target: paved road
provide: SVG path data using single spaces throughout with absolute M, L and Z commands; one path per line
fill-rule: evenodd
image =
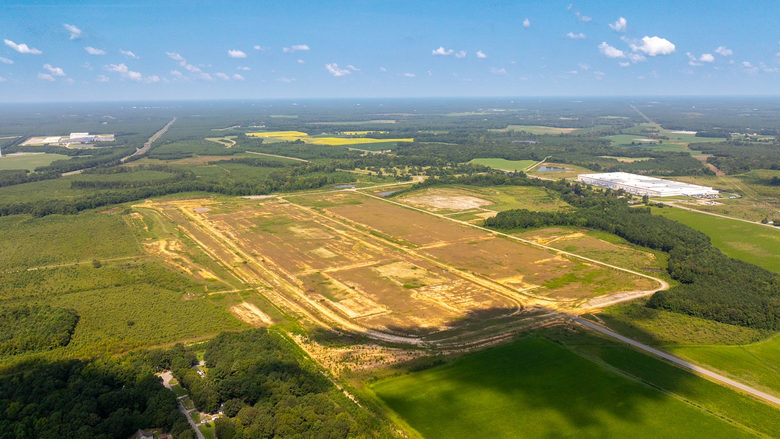
M 579 318 L 573 318 L 574 321 L 582 325 L 628 344 L 653 355 L 667 360 L 677 365 L 709 378 L 713 380 L 739 390 L 764 401 L 780 407 L 780 398 L 766 393 L 759 390 L 726 377 L 667 353 L 646 345 L 586 320 Z
M 761 226 L 769 227 L 773 229 L 780 230 L 780 227 L 768 224 L 764 224 L 760 222 L 752 221 L 729 216 L 710 212 L 695 209 L 679 205 L 674 202 L 663 202 L 662 204 L 669 206 L 703 214 L 719 217 L 727 219 L 749 223 Z
M 191 427 L 194 431 L 198 439 L 205 439 L 205 437 L 196 424 L 192 418 L 188 410 L 181 404 L 181 400 L 177 398 L 177 403 L 179 411 L 183 413 Z

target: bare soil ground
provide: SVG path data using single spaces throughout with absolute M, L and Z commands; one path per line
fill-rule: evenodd
M 411 204 L 431 207 L 439 209 L 456 210 L 466 210 L 491 205 L 492 202 L 478 197 L 458 195 L 423 195 L 419 196 L 409 197 L 404 200 Z
M 270 317 L 253 304 L 246 302 L 242 302 L 241 304 L 234 305 L 230 308 L 230 312 L 241 320 L 255 327 L 271 325 L 273 321 Z

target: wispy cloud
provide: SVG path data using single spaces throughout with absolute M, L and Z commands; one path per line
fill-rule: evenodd
M 580 32 L 581 33 L 568 32 L 565 36 L 571 39 L 585 39 L 586 37 L 586 35 L 584 33 Z
M 495 75 L 507 75 L 507 73 L 508 73 L 506 69 L 502 67 L 503 68 L 496 68 L 494 67 L 490 69 L 490 72 Z
M 240 50 L 232 49 L 227 52 L 229 57 L 234 58 L 245 58 L 247 57 L 246 53 Z
M 529 18 L 525 18 L 522 23 L 522 26 L 525 28 L 529 28 L 531 25 L 530 19 Z
M 267 49 L 260 45 L 254 45 L 253 48 L 254 50 L 259 51 L 264 51 Z
M 109 76 L 103 75 L 102 74 L 97 76 L 97 81 L 100 82 L 109 82 L 110 80 Z
M 454 53 L 454 49 L 446 49 L 442 46 L 441 46 L 437 49 L 432 50 L 432 54 L 435 56 L 446 56 L 450 55 Z
M 479 49 L 476 53 L 477 58 L 482 59 L 486 59 L 487 57 L 487 55 L 483 52 L 480 50 Z
M 166 52 L 166 55 L 171 59 L 177 62 L 186 70 L 197 75 L 202 79 L 207 80 L 212 80 L 213 78 L 211 74 L 204 72 L 198 67 L 194 65 L 188 63 L 183 56 L 176 52 Z
M 37 78 L 51 82 L 57 81 L 56 80 L 51 74 L 39 73 L 38 72 Z
M 82 33 L 82 30 L 77 27 L 77 26 L 69 24 L 63 24 L 63 26 L 69 33 L 69 39 L 72 40 L 80 38 Z
M 623 17 L 619 17 L 617 21 L 614 23 L 609 24 L 609 27 L 614 30 L 618 32 L 625 32 L 627 27 L 627 20 Z
M 53 76 L 62 77 L 66 76 L 66 75 L 63 69 L 58 67 L 55 67 L 50 64 L 44 64 L 43 67 L 46 70 Z
M 720 46 L 715 49 L 715 53 L 716 53 L 722 56 L 731 56 L 733 53 L 733 51 L 724 46 Z
M 465 58 L 467 56 L 467 52 L 465 50 L 461 50 L 455 53 L 455 57 L 459 59 Z
M 119 49 L 120 53 L 125 56 L 134 59 L 138 59 L 139 57 L 133 52 L 129 50 L 125 50 Z
M 139 72 L 133 71 L 128 68 L 128 66 L 123 63 L 119 64 L 110 64 L 103 67 L 108 71 L 118 73 L 123 77 L 135 81 L 139 81 L 143 80 L 143 75 Z
M 242 81 L 246 79 L 240 74 L 237 73 L 232 75 L 232 79 Z
M 416 77 L 416 74 L 408 72 L 405 73 L 404 72 L 402 76 L 408 78 L 412 78 Z
M 293 46 L 283 48 L 283 52 L 288 53 L 290 53 L 298 51 L 309 51 L 310 49 L 309 45 L 303 44 L 300 44 L 296 45 L 291 45 Z
M 1 76 L 0 77 L 0 82 L 4 82 L 7 81 L 6 78 L 5 78 Z
M 283 83 L 292 83 L 296 81 L 296 78 L 292 77 L 281 77 L 276 80 Z
M 218 72 L 214 75 L 218 78 L 225 80 L 229 80 L 230 78 L 228 75 L 222 72 Z
M 100 49 L 99 49 L 89 46 L 88 46 L 84 48 L 87 53 L 91 55 L 105 55 L 107 51 Z
M 10 59 L 4 57 L 0 57 L 0 63 L 7 64 L 14 64 L 14 61 Z
M 18 44 L 8 39 L 4 39 L 4 43 L 9 47 L 20 53 L 25 54 L 33 54 L 38 55 L 43 53 L 39 49 L 29 47 L 27 44 L 22 43 Z
M 352 72 L 351 71 L 347 69 L 340 69 L 337 63 L 331 63 L 325 65 L 326 70 L 332 75 L 336 77 L 340 77 L 348 75 Z
M 237 70 L 246 71 L 250 71 L 251 69 L 250 67 L 246 66 L 241 66 L 237 67 Z
M 598 47 L 600 52 L 604 55 L 609 58 L 625 58 L 625 53 L 621 50 L 614 47 L 603 41 Z

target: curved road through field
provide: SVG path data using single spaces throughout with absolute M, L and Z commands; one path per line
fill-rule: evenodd
M 664 359 L 684 368 L 688 369 L 698 374 L 746 393 L 752 396 L 780 407 L 780 398 L 776 397 L 744 384 L 740 383 L 729 378 L 704 368 L 691 363 L 672 355 L 646 345 L 586 320 L 575 317 L 572 320 L 586 327 L 623 342 L 643 351 Z

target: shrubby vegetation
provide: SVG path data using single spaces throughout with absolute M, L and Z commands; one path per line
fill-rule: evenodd
M 19 305 L 17 306 L 4 306 L 0 311 L 0 357 L 47 350 L 67 345 L 78 321 L 79 317 L 75 310 L 51 307 L 46 305 Z
M 735 140 L 725 143 L 709 143 L 695 144 L 691 147 L 711 156 L 707 158 L 707 162 L 712 164 L 727 174 L 736 174 L 745 172 L 755 169 L 771 169 L 776 170 L 780 169 L 780 146 L 777 142 L 767 143 L 744 142 Z

